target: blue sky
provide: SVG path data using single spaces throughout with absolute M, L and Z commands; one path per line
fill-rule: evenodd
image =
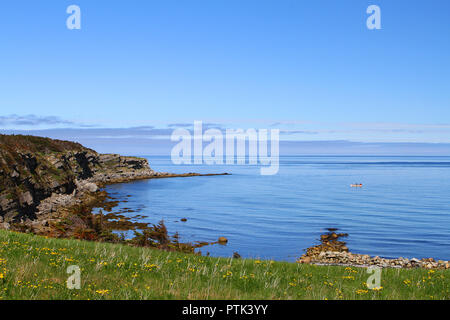
M 223 127 L 281 128 L 284 139 L 305 141 L 402 142 L 450 143 L 450 2 L 446 0 L 416 1 L 355 0 L 341 1 L 257 0 L 116 1 L 52 0 L 30 1 L 18 0 L 3 2 L 0 11 L 0 127 L 4 130 L 30 130 L 60 128 L 131 128 L 143 126 L 166 128 L 175 123 L 192 123 L 195 119 L 217 124 Z M 66 9 L 71 3 L 81 7 L 82 30 L 66 29 Z M 371 3 L 381 7 L 381 30 L 366 29 L 367 8 Z

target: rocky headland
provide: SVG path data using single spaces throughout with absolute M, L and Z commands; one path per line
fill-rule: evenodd
M 100 217 L 100 221 L 90 213 L 93 207 L 102 207 L 109 213 L 115 202 L 107 201 L 110 197 L 99 189 L 108 184 L 121 183 L 144 179 L 203 176 L 197 173 L 175 174 L 155 171 L 151 169 L 147 160 L 143 158 L 121 156 L 116 154 L 100 154 L 77 143 L 32 136 L 10 135 L 0 135 L 0 229 L 9 229 L 59 237 L 74 235 L 79 238 L 96 239 L 115 226 L 120 227 L 115 216 L 108 218 Z M 123 225 L 132 225 L 125 217 L 119 217 Z M 104 227 L 109 223 L 109 228 Z

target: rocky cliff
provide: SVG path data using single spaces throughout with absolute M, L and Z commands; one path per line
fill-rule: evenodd
M 97 192 L 99 186 L 109 183 L 120 182 L 154 177 L 160 175 L 151 169 L 146 159 L 109 154 L 100 154 L 79 144 L 71 142 L 31 136 L 0 135 L 0 228 L 7 228 L 10 222 L 28 222 L 36 220 L 41 216 L 53 211 L 55 206 L 69 204 L 76 198 L 80 198 L 80 194 Z

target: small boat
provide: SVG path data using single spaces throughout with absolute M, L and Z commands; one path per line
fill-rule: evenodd
M 354 187 L 361 187 L 364 185 L 360 184 L 352 184 L 349 186 Z

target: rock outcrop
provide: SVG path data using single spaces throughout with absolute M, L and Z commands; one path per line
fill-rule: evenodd
M 156 177 L 161 175 L 150 168 L 147 159 L 132 157 L 126 157 L 114 154 L 100 154 L 77 143 L 30 136 L 16 136 L 0 135 L 0 228 L 7 228 L 11 222 L 27 222 L 36 220 L 52 211 L 57 207 L 71 204 L 84 193 L 96 193 L 104 184 Z
M 301 256 L 296 262 L 306 264 L 331 265 L 353 266 L 366 267 L 373 266 L 381 268 L 416 268 L 441 269 L 450 269 L 450 261 L 444 261 L 442 260 L 436 261 L 432 258 L 425 258 L 420 260 L 415 258 L 409 259 L 401 257 L 393 259 L 383 258 L 378 256 L 372 257 L 367 255 L 351 253 L 347 247 L 345 242 L 340 239 L 349 235 L 342 233 L 336 233 L 337 229 L 330 228 L 327 233 L 321 235 L 320 239 L 321 244 L 307 248 L 306 253 Z

